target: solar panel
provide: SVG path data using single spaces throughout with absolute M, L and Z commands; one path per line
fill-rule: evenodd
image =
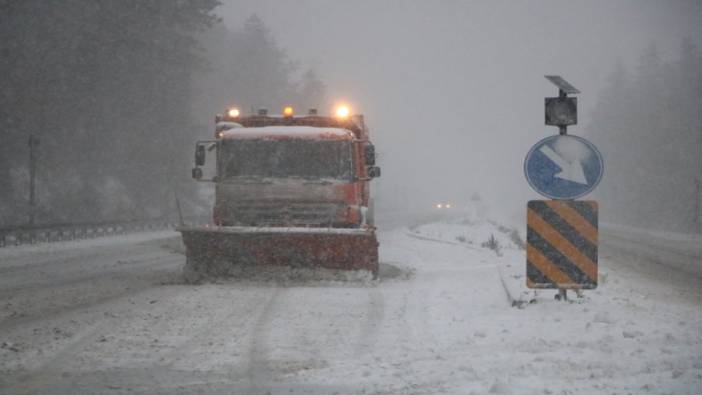
M 566 81 L 560 76 L 552 75 L 547 75 L 544 77 L 554 84 L 561 90 L 567 94 L 577 94 L 581 92 Z

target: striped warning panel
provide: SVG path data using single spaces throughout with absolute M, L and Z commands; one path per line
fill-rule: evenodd
M 537 200 L 528 202 L 527 213 L 527 287 L 534 288 L 592 289 L 597 288 L 598 264 L 598 206 L 596 201 L 577 201 Z

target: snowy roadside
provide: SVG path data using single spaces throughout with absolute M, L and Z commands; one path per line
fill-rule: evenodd
M 3 267 L 3 262 L 7 262 L 12 258 L 16 258 L 23 255 L 29 255 L 36 256 L 41 254 L 45 255 L 75 249 L 86 249 L 98 247 L 127 245 L 142 242 L 175 237 L 180 234 L 172 230 L 161 230 L 159 231 L 149 231 L 119 235 L 107 236 L 90 239 L 83 239 L 36 244 L 27 244 L 16 246 L 9 246 L 0 248 L 0 267 Z
M 9 260 L 0 279 L 0 294 L 5 298 L 0 310 L 0 393 L 90 393 L 185 394 L 189 393 L 354 394 L 602 394 L 652 393 L 699 394 L 702 383 L 702 291 L 687 278 L 632 271 L 638 261 L 621 262 L 605 250 L 600 264 L 600 287 L 566 303 L 553 300 L 553 291 L 541 291 L 534 302 L 514 307 L 509 299 L 533 298 L 533 292 L 525 291 L 525 257 L 512 228 L 482 218 L 458 218 L 380 233 L 381 280 L 368 284 L 321 283 L 313 284 L 237 281 L 189 286 L 177 281 L 185 259 L 175 246 L 178 234 L 168 240 L 116 239 L 114 245 L 68 248 L 58 254 L 23 254 Z M 396 273 L 382 274 L 383 267 Z
M 600 244 L 613 256 L 630 257 L 642 262 L 655 265 L 661 265 L 673 270 L 681 271 L 702 281 L 702 235 L 654 231 L 647 229 L 635 228 L 604 223 L 600 228 Z
M 460 217 L 440 222 L 408 227 L 407 235 L 414 238 L 460 246 L 468 249 L 467 255 L 480 255 L 479 259 L 492 261 L 499 274 L 502 285 L 511 304 L 515 307 L 524 308 L 529 301 L 533 301 L 539 293 L 528 289 L 525 285 L 524 261 L 525 247 L 523 233 L 516 228 L 504 225 L 493 220 L 472 216 L 474 217 Z
M 700 251 L 702 251 L 702 234 L 681 233 L 677 232 L 654 230 L 644 228 L 627 226 L 605 222 L 601 222 L 600 227 L 606 231 L 621 233 L 627 233 L 633 236 L 669 242 L 677 242 L 681 245 L 689 245 L 690 248 L 695 248 Z
M 405 233 L 412 238 L 465 248 L 466 265 L 469 261 L 492 262 L 499 271 L 505 287 L 515 302 L 514 314 L 507 313 L 503 325 L 491 332 L 505 334 L 501 339 L 514 347 L 513 351 L 496 346 L 488 351 L 492 357 L 480 356 L 479 360 L 488 366 L 490 360 L 502 360 L 502 374 L 492 372 L 492 384 L 473 393 L 489 392 L 501 394 L 564 393 L 665 393 L 702 394 L 702 295 L 695 281 L 659 265 L 652 268 L 658 272 L 640 272 L 628 270 L 641 264 L 636 255 L 617 256 L 606 246 L 600 260 L 599 289 L 585 292 L 580 298 L 572 294 L 568 303 L 555 301 L 553 290 L 529 290 L 525 283 L 525 251 L 520 248 L 521 240 L 515 236 L 514 229 L 483 218 L 456 219 L 408 228 Z M 535 373 L 528 379 L 521 375 L 528 370 Z M 484 261 L 491 252 L 492 260 Z

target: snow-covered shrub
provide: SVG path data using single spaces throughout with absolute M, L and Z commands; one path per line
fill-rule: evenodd
M 491 234 L 489 239 L 481 244 L 482 248 L 487 248 L 496 252 L 497 255 L 501 255 L 501 246 L 499 242 L 495 237 L 494 234 Z

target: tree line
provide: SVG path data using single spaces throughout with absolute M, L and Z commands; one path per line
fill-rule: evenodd
M 635 69 L 630 71 L 619 65 L 615 68 L 593 112 L 593 120 L 589 127 L 590 135 L 605 157 L 605 176 L 598 190 L 602 206 L 602 220 L 647 228 L 688 232 L 702 232 L 702 54 L 691 39 L 687 38 L 682 41 L 678 59 L 669 62 L 663 61 L 654 44 L 644 50 Z
M 171 1 L 167 0 L 75 0 L 53 1 L 31 0 L 0 0 L 0 172 L 0 226 L 26 223 L 29 213 L 29 137 L 33 136 L 39 143 L 35 148 L 36 166 L 36 223 L 47 223 L 139 219 L 175 214 L 175 196 L 179 196 L 187 212 L 205 204 L 189 174 L 194 140 L 213 136 L 213 114 L 232 102 L 259 106 L 287 104 L 306 105 L 324 100 L 324 85 L 312 70 L 302 72 L 298 64 L 289 58 L 260 18 L 253 16 L 239 29 L 227 29 L 216 13 L 218 0 Z

